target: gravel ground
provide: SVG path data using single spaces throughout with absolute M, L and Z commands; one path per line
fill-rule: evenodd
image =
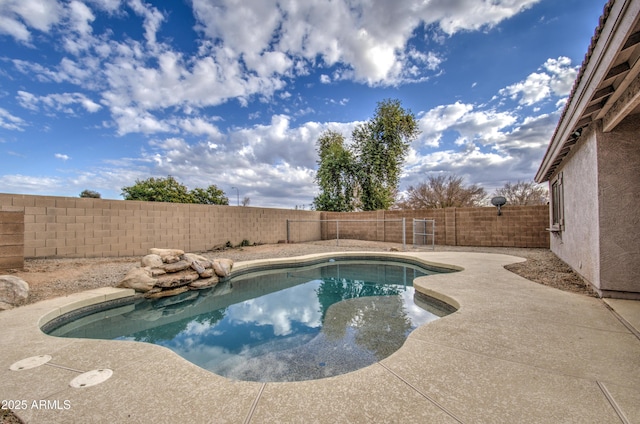
M 23 270 L 15 270 L 8 272 L 23 279 L 30 285 L 29 303 L 100 287 L 115 286 L 131 267 L 139 266 L 140 257 L 114 258 L 50 259 L 27 259 Z M 574 271 L 547 249 L 517 248 L 490 248 L 468 247 L 436 246 L 436 251 L 467 251 L 507 254 L 527 258 L 525 262 L 509 265 L 505 268 L 523 277 L 535 282 L 562 290 L 597 297 L 595 291 L 578 276 Z M 228 258 L 238 262 L 247 260 L 294 256 L 335 251 L 388 251 L 392 249 L 402 250 L 402 246 L 398 244 L 348 240 L 341 240 L 338 247 L 335 241 L 325 241 L 295 244 L 260 245 L 200 253 L 210 258 Z M 10 410 L 0 410 L 0 424 L 20 424 L 21 422 Z M 410 251 L 423 250 L 410 248 Z
M 10 273 L 21 278 L 30 285 L 29 303 L 100 287 L 115 286 L 131 268 L 139 265 L 140 257 L 123 257 L 119 258 L 35 259 L 26 259 L 24 270 L 16 270 Z M 535 282 L 563 290 L 592 296 L 596 296 L 595 292 L 574 272 L 548 249 L 514 248 L 491 248 L 436 246 L 436 251 L 471 251 L 507 254 L 527 258 L 526 262 L 510 265 L 505 268 Z M 402 246 L 398 244 L 349 240 L 341 240 L 338 247 L 335 241 L 324 241 L 294 244 L 277 244 L 252 246 L 200 253 L 211 258 L 228 258 L 237 262 L 247 260 L 294 256 L 335 251 L 388 251 L 393 248 L 401 250 Z

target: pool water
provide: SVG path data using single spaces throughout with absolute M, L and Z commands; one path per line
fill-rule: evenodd
M 296 381 L 323 378 L 350 372 L 382 360 L 400 348 L 412 330 L 419 326 L 452 312 L 449 307 L 416 295 L 412 285 L 413 279 L 438 272 L 409 264 L 375 261 L 331 261 L 310 266 L 265 271 L 242 275 L 220 283 L 212 289 L 188 292 L 174 297 L 151 301 L 145 300 L 94 313 L 66 323 L 48 333 L 57 336 L 141 341 L 165 346 L 196 365 L 227 378 L 248 381 Z

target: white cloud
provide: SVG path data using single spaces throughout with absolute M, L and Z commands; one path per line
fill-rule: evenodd
M 42 31 L 50 31 L 57 23 L 64 40 L 64 47 L 71 56 L 62 57 L 58 65 L 52 68 L 17 60 L 13 62 L 18 69 L 44 81 L 69 82 L 98 93 L 102 98 L 101 103 L 109 109 L 119 135 L 135 132 L 146 134 L 163 131 L 176 131 L 176 124 L 162 121 L 159 112 L 202 108 L 222 104 L 234 99 L 244 106 L 255 97 L 265 101 L 286 88 L 290 77 L 308 74 L 310 67 L 335 67 L 320 77 L 321 83 L 349 79 L 372 85 L 395 85 L 411 81 L 422 81 L 436 74 L 445 58 L 433 51 L 423 52 L 408 44 L 418 26 L 435 24 L 450 35 L 458 31 L 490 27 L 535 4 L 538 0 L 519 0 L 480 2 L 474 0 L 390 3 L 340 0 L 332 3 L 318 0 L 299 2 L 291 0 L 250 2 L 193 0 L 191 4 L 196 21 L 195 29 L 200 36 L 198 53 L 186 56 L 156 38 L 162 24 L 172 16 L 141 0 L 95 0 L 85 3 L 75 0 L 65 3 L 29 0 L 2 2 L 0 16 Z M 129 10 L 140 19 L 146 43 L 127 38 L 116 41 L 111 31 L 95 36 L 92 29 L 98 13 L 123 14 Z M 545 65 L 548 72 L 557 77 L 541 88 L 561 92 L 569 76 L 561 58 Z M 510 95 L 517 96 L 536 83 L 512 87 Z M 522 96 L 522 102 L 534 102 L 546 93 L 537 89 L 538 97 Z M 82 107 L 91 112 L 97 110 L 99 104 L 85 102 Z M 174 122 L 182 118 L 173 116 Z
M 69 4 L 69 11 L 71 27 L 74 31 L 81 35 L 91 34 L 92 30 L 91 23 L 95 20 L 95 16 L 92 12 L 90 8 L 81 2 L 73 0 Z
M 81 93 L 72 93 L 52 94 L 44 96 L 36 96 L 31 93 L 23 91 L 17 91 L 17 99 L 21 106 L 29 110 L 38 111 L 41 104 L 47 110 L 53 110 L 60 111 L 67 114 L 76 114 L 77 112 L 74 108 L 75 105 L 79 105 L 86 111 L 92 113 L 97 112 L 102 107 Z
M 190 134 L 197 135 L 205 135 L 212 139 L 218 139 L 222 137 L 222 135 L 218 127 L 205 119 L 203 118 L 198 117 L 194 118 L 189 118 L 181 119 L 177 122 L 177 126 L 186 132 Z
M 440 65 L 443 61 L 443 59 L 435 53 L 430 51 L 431 52 L 424 53 L 419 51 L 414 48 L 411 48 L 407 56 L 411 59 L 421 64 L 426 66 L 427 69 L 434 71 L 438 69 Z
M 121 0 L 85 0 L 89 3 L 93 5 L 99 9 L 112 13 L 116 12 L 121 5 Z
M 95 16 L 92 12 L 90 8 L 83 3 L 75 0 L 69 3 L 68 17 L 70 34 L 65 37 L 64 44 L 67 51 L 77 55 L 82 51 L 88 50 L 92 44 L 92 28 L 91 23 L 95 20 Z
M 133 133 L 151 134 L 161 132 L 171 132 L 172 128 L 170 124 L 160 119 L 148 112 L 139 110 L 132 107 L 112 107 L 111 109 L 117 128 L 117 134 L 122 135 Z
M 18 71 L 24 74 L 34 76 L 32 77 L 41 82 L 54 82 L 58 83 L 67 82 L 81 86 L 89 89 L 93 89 L 97 86 L 96 81 L 103 76 L 100 70 L 100 62 L 94 58 L 87 58 L 83 59 L 82 64 L 66 57 L 61 60 L 59 65 L 51 69 L 37 63 L 29 62 L 17 59 L 12 60 L 13 64 Z
M 266 77 L 270 77 L 274 75 L 286 75 L 293 66 L 293 60 L 284 53 L 280 52 L 264 52 L 258 55 L 245 55 L 244 58 L 245 63 L 248 67 L 256 72 L 258 76 L 265 78 Z
M 491 1 L 461 0 L 453 2 L 448 0 L 436 0 L 427 3 L 427 7 L 425 7 L 431 16 L 430 21 L 437 22 L 440 27 L 446 34 L 451 35 L 460 31 L 479 30 L 485 28 L 490 28 L 511 17 L 529 8 L 541 0 L 501 0 Z
M 349 103 L 350 99 L 348 98 L 343 98 L 339 100 L 331 99 L 326 100 L 327 103 L 337 105 L 344 106 Z
M 439 0 L 417 4 L 413 2 L 360 1 L 348 2 L 342 0 L 330 3 L 320 0 L 300 2 L 291 0 L 278 2 L 276 7 L 275 0 L 239 3 L 232 0 L 221 1 L 214 4 L 205 0 L 193 0 L 193 6 L 200 31 L 214 43 L 223 42 L 235 58 L 244 60 L 249 70 L 261 73 L 256 60 L 267 52 L 280 52 L 295 57 L 294 62 L 315 62 L 318 57 L 328 66 L 340 65 L 342 69 L 337 75 L 374 85 L 394 85 L 403 79 L 416 77 L 416 60 L 433 72 L 443 60 L 434 53 L 425 54 L 408 48 L 407 44 L 419 24 L 437 24 L 448 36 L 460 31 L 492 27 L 538 2 L 540 0 L 520 0 L 481 2 L 474 0 L 451 1 Z M 281 66 L 288 72 L 292 66 Z
M 519 97 L 520 97 L 519 103 L 525 105 L 529 106 L 539 102 L 547 98 L 552 93 L 549 86 L 551 78 L 548 74 L 542 73 L 533 73 L 528 76 L 526 80 L 506 87 L 502 93 L 509 94 L 514 101 Z
M 64 180 L 57 177 L 46 177 L 30 176 L 18 174 L 14 174 L 12 175 L 0 175 L 0 186 L 3 187 L 3 192 L 12 193 L 21 193 L 44 194 L 50 193 L 54 190 L 62 188 L 64 184 Z
M 578 68 L 571 66 L 571 60 L 566 57 L 560 57 L 557 59 L 548 59 L 543 66 L 552 76 L 550 83 L 550 87 L 553 93 L 559 96 L 567 96 L 570 92 L 577 76 Z
M 19 42 L 28 43 L 31 38 L 31 33 L 30 28 L 43 32 L 48 32 L 52 26 L 60 21 L 62 13 L 62 6 L 55 0 L 3 0 L 0 4 L 0 32 L 12 36 Z
M 26 125 L 24 120 L 12 114 L 5 109 L 0 107 L 0 128 L 3 128 L 9 130 L 23 131 Z
M 519 99 L 520 105 L 530 106 L 548 99 L 552 96 L 565 96 L 569 94 L 577 74 L 577 69 L 571 66 L 571 62 L 569 58 L 563 57 L 556 59 L 548 59 L 538 71 L 531 74 L 523 81 L 508 86 L 500 91 L 501 95 L 508 96 L 513 100 Z
M 7 16 L 0 15 L 0 34 L 5 34 L 9 35 L 13 37 L 17 40 L 23 42 L 29 41 L 30 37 L 30 33 L 27 27 L 23 24 L 17 20 Z
M 125 159 L 114 163 L 104 170 L 94 172 L 101 175 L 108 169 L 112 169 L 113 175 L 120 182 L 111 184 L 111 187 L 120 187 L 129 184 L 137 178 L 172 175 L 189 187 L 206 187 L 214 183 L 229 194 L 231 186 L 238 187 L 242 197 L 249 196 L 253 204 L 263 206 L 291 206 L 310 202 L 317 188 L 314 179 L 317 156 L 315 142 L 323 131 L 330 129 L 343 133 L 348 138 L 356 123 L 326 123 L 308 122 L 292 127 L 290 117 L 285 115 L 273 115 L 270 123 L 235 129 L 227 134 L 215 134 L 215 141 L 190 142 L 181 137 L 154 138 L 138 158 Z M 125 171 L 130 179 L 122 183 Z M 195 120 L 189 124 L 195 126 Z
M 412 147 L 404 169 L 401 187 L 405 188 L 423 182 L 430 173 L 446 173 L 459 175 L 465 178 L 466 182 L 481 184 L 489 193 L 509 181 L 524 180 L 532 180 L 557 122 L 558 113 L 533 116 L 518 116 L 517 111 L 497 111 L 458 102 L 454 104 L 440 106 L 419 115 L 419 123 L 423 133 L 418 145 Z M 458 149 L 443 149 L 439 151 L 432 151 L 427 148 L 438 147 L 445 133 L 455 136 Z
M 237 62 L 233 62 L 224 49 L 214 48 L 217 55 L 217 61 L 211 56 L 196 59 L 191 63 L 187 63 L 181 54 L 168 50 L 158 53 L 158 68 L 147 66 L 143 61 L 132 60 L 106 65 L 105 72 L 109 87 L 103 94 L 104 100 L 116 116 L 120 133 L 135 132 L 136 125 L 129 124 L 126 120 L 127 115 L 115 112 L 122 109 L 129 109 L 150 115 L 150 111 L 166 109 L 176 106 L 185 106 L 196 108 L 219 105 L 231 99 L 236 99 L 242 103 L 246 103 L 248 98 L 257 94 L 269 96 L 278 90 L 284 88 L 284 82 L 275 77 L 261 77 L 255 74 L 245 74 Z M 130 115 L 135 120 L 135 114 Z
M 70 157 L 68 155 L 59 153 L 55 153 L 54 157 L 61 160 L 66 162 L 66 161 L 70 159 Z
M 468 141 L 476 141 L 483 145 L 491 145 L 502 142 L 505 137 L 505 129 L 517 122 L 517 117 L 510 111 L 499 112 L 494 110 L 483 110 L 468 113 L 450 128 L 460 133 L 461 137 Z
M 457 102 L 455 104 L 438 106 L 423 114 L 419 119 L 419 126 L 421 133 L 419 140 L 423 145 L 434 147 L 438 147 L 444 131 L 447 130 L 469 112 L 473 110 L 474 106 Z
M 142 17 L 144 21 L 143 26 L 145 30 L 145 38 L 148 44 L 153 47 L 156 43 L 156 34 L 165 18 L 161 12 L 156 8 L 149 5 L 141 0 L 128 0 L 128 4 L 134 11 L 138 15 Z

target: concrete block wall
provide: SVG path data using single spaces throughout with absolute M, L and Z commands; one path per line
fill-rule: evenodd
M 379 227 L 382 223 L 377 222 L 378 216 L 378 212 L 360 212 L 344 214 L 337 212 L 323 212 L 323 220 L 327 220 L 330 222 L 323 222 L 322 227 L 322 231 L 323 239 L 328 240 L 336 239 L 336 233 L 339 233 L 341 239 L 356 239 L 363 240 L 386 241 L 385 236 L 384 227 Z M 344 219 L 345 215 L 347 220 L 338 223 L 330 221 L 336 219 Z
M 251 243 L 275 243 L 286 238 L 286 219 L 319 219 L 320 212 L 246 207 L 219 206 L 62 197 L 6 194 L 0 194 L 0 211 L 21 213 L 24 217 L 24 257 L 30 258 L 47 257 L 112 257 L 145 255 L 151 247 L 175 248 L 193 252 L 204 251 L 229 242 L 236 246 L 245 240 Z M 306 238 L 317 240 L 321 238 L 319 223 L 305 226 L 302 230 Z
M 402 243 L 402 217 L 406 220 L 405 235 L 407 245 L 413 242 L 412 218 L 436 219 L 436 244 L 467 246 L 549 247 L 548 214 L 548 206 L 505 206 L 502 216 L 497 216 L 495 208 L 464 208 L 338 213 L 246 207 L 220 206 L 24 195 L 0 194 L 0 212 L 13 212 L 12 219 L 22 219 L 22 224 L 7 223 L 15 228 L 23 228 L 23 258 L 58 257 L 112 257 L 145 255 L 151 247 L 177 248 L 192 252 L 205 251 L 229 242 L 235 246 L 245 240 L 251 243 L 276 243 L 287 239 L 287 219 L 292 221 L 289 229 L 291 241 L 298 242 L 336 238 L 336 224 L 332 222 L 320 224 L 319 219 L 379 220 L 368 222 L 340 222 L 340 238 L 347 238 Z M 3 235 L 0 245 L 0 262 L 11 262 L 13 267 L 22 267 L 15 253 L 21 249 L 15 236 Z M 380 222 L 384 219 L 398 220 L 394 222 Z
M 549 225 L 547 204 L 540 206 L 506 206 L 502 208 L 502 215 L 498 217 L 496 207 L 410 210 L 363 212 L 359 213 L 341 213 L 331 212 L 323 213 L 322 218 L 327 220 L 370 219 L 382 219 L 397 220 L 405 218 L 405 239 L 407 244 L 413 243 L 413 219 L 432 219 L 436 220 L 435 243 L 441 245 L 464 246 L 511 247 L 532 247 L 549 248 L 549 233 L 545 230 Z M 351 238 L 402 243 L 402 224 L 397 222 L 375 223 L 350 223 L 343 221 L 339 225 L 341 238 Z M 323 225 L 323 239 L 336 239 L 336 224 L 332 222 Z
M 0 211 L 0 271 L 11 269 L 22 269 L 24 266 L 24 214 L 21 212 L 16 212 Z
M 549 226 L 548 213 L 548 206 L 519 206 L 503 207 L 501 216 L 497 215 L 496 208 L 465 208 L 456 210 L 456 244 L 460 246 L 524 247 L 549 247 L 549 232 L 545 230 Z

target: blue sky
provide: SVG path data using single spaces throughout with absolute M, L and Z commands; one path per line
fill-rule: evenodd
M 314 179 L 317 157 L 315 141 L 327 128 L 341 132 L 348 139 L 354 126 L 372 117 L 378 101 L 394 97 L 417 116 L 422 134 L 412 145 L 403 170 L 400 192 L 436 173 L 455 174 L 492 192 L 509 181 L 532 180 L 547 146 L 602 13 L 605 0 L 431 0 L 427 1 L 341 0 L 265 0 L 250 2 L 235 0 L 178 0 L 169 2 L 134 0 L 0 0 L 0 192 L 77 197 L 84 188 L 100 192 L 103 198 L 121 198 L 121 188 L 141 179 L 171 175 L 190 188 L 216 185 L 227 193 L 231 203 L 248 196 L 251 206 L 292 208 L 303 204 L 307 209 L 318 191 Z

